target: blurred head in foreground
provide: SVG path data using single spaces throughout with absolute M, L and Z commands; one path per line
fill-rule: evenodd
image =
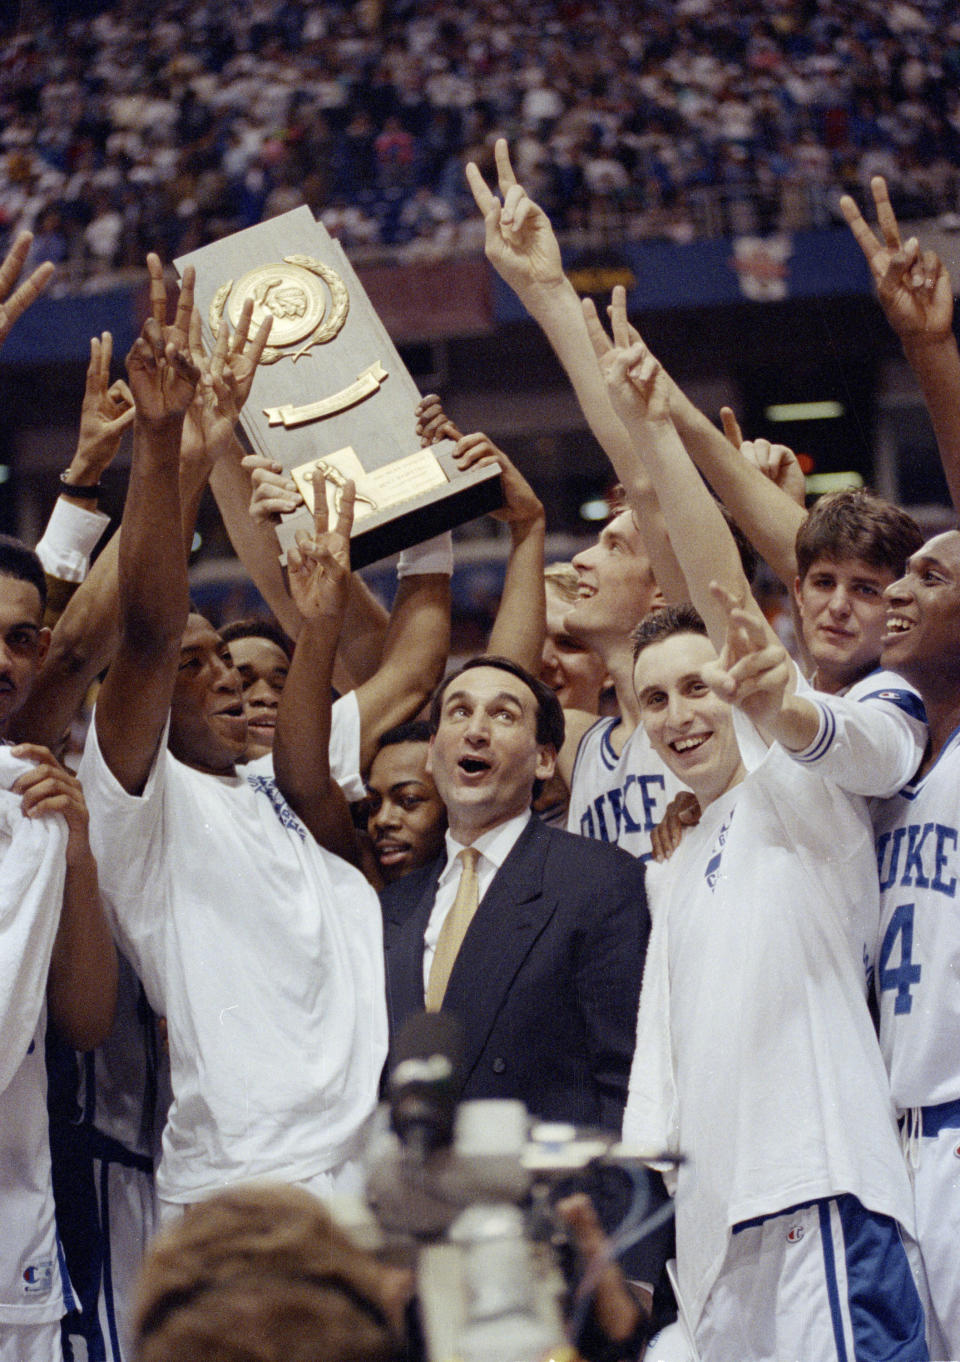
M 137 1362 L 360 1362 L 396 1362 L 403 1354 L 403 1311 L 409 1291 L 409 1274 L 383 1267 L 336 1226 L 320 1202 L 299 1188 L 266 1183 L 231 1189 L 189 1208 L 181 1219 L 158 1236 L 147 1255 L 141 1275 L 134 1324 L 134 1349 Z

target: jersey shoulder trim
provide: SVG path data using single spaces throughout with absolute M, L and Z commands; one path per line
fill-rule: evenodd
M 895 706 L 910 717 L 922 723 L 926 723 L 926 716 L 923 702 L 917 693 L 909 689 L 893 688 L 884 688 L 867 693 L 857 698 L 857 703 L 862 703 L 879 700 Z

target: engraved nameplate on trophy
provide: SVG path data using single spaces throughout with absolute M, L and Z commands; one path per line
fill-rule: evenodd
M 311 508 L 313 480 L 305 474 L 314 468 L 325 478 L 329 503 L 334 506 L 338 485 L 353 476 L 358 489 L 351 553 L 352 566 L 360 567 L 492 509 L 503 503 L 498 469 L 487 468 L 459 471 L 453 461 L 451 440 L 421 451 L 413 411 L 421 396 L 338 242 L 302 207 L 176 259 L 179 272 L 192 263 L 197 273 L 196 296 L 206 346 L 212 348 L 221 325 L 236 326 L 246 297 L 253 300 L 252 336 L 265 315 L 273 317 L 269 341 L 240 420 L 253 449 L 288 469 Z M 280 524 L 277 535 L 284 552 L 298 530 L 312 526 L 312 512 L 302 508 Z

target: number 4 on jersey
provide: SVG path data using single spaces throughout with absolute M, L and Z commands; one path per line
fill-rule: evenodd
M 881 992 L 896 989 L 895 1014 L 907 1014 L 912 1009 L 911 987 L 919 983 L 921 976 L 921 966 L 912 962 L 914 920 L 914 904 L 902 904 L 895 910 L 884 937 L 880 953 L 878 976 Z M 890 961 L 899 939 L 899 963 L 891 966 Z

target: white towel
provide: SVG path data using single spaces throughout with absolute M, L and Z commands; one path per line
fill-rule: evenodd
M 0 1038 L 0 1093 L 5 1091 L 33 1041 L 44 1002 L 50 960 L 59 923 L 64 888 L 67 827 L 61 814 L 32 820 L 22 815 L 21 797 L 9 789 L 31 764 L 13 757 L 9 748 L 0 747 Z

